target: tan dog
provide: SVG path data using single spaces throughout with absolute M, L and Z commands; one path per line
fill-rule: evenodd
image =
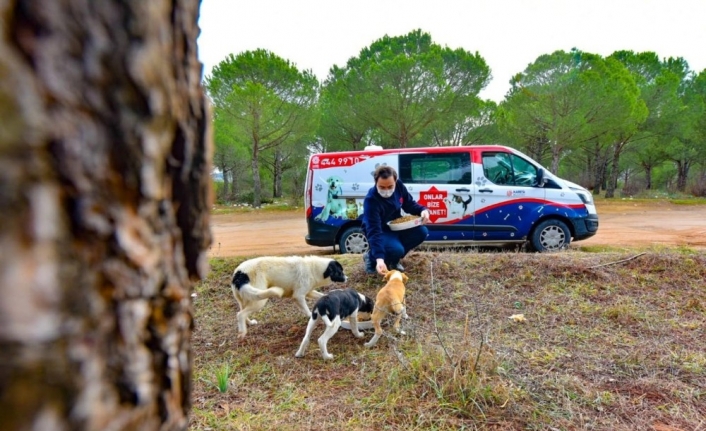
M 375 334 L 371 340 L 364 345 L 367 347 L 373 347 L 377 342 L 383 332 L 381 326 L 381 322 L 384 317 L 389 314 L 394 314 L 396 317 L 394 324 L 395 329 L 398 333 L 405 334 L 400 329 L 400 322 L 402 317 L 407 318 L 405 302 L 405 284 L 409 278 L 403 273 L 396 270 L 391 270 L 385 274 L 384 279 L 387 283 L 377 294 L 371 320 L 375 329 Z

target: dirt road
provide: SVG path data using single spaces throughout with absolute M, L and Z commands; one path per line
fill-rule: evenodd
M 706 249 L 706 205 L 676 205 L 666 202 L 632 202 L 628 200 L 618 200 L 610 203 L 598 202 L 599 226 L 598 233 L 592 238 L 572 244 L 573 248 L 583 245 L 632 246 L 669 245 L 679 245 Z M 307 231 L 303 210 L 280 212 L 255 211 L 244 213 L 212 216 L 211 225 L 214 239 L 209 256 L 229 257 L 234 256 L 329 254 L 334 250 L 328 247 L 313 247 L 306 244 L 304 238 Z

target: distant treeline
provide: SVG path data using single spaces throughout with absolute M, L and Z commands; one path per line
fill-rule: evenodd
M 544 54 L 510 80 L 511 87 L 501 104 L 477 97 L 491 80 L 491 70 L 480 54 L 436 45 L 429 34 L 418 29 L 402 37 L 381 37 L 342 67 L 333 66 L 322 83 L 308 70 L 300 71 L 288 61 L 267 50 L 255 50 L 227 56 L 204 81 L 214 107 L 215 152 L 214 162 L 223 179 L 217 183 L 219 200 L 248 202 L 256 206 L 271 198 L 299 198 L 302 194 L 307 158 L 312 152 L 358 150 L 372 144 L 390 148 L 470 145 L 495 143 L 516 147 L 546 166 L 549 170 L 606 196 L 633 195 L 653 189 L 706 196 L 706 71 L 691 71 L 683 58 L 661 58 L 653 52 L 618 51 L 607 57 L 575 50 Z

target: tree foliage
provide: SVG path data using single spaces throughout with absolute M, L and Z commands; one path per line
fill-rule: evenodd
M 388 147 L 407 147 L 414 139 L 432 125 L 449 118 L 462 119 L 478 111 L 482 105 L 477 95 L 488 83 L 490 76 L 489 68 L 479 54 L 472 54 L 461 49 L 453 49 L 433 44 L 430 34 L 415 30 L 404 36 L 396 37 L 385 36 L 361 51 L 358 57 L 352 58 L 348 61 L 345 68 L 333 67 L 330 71 L 322 92 L 322 106 L 325 111 L 320 132 L 329 149 L 341 149 L 336 145 L 343 142 L 351 149 L 360 148 L 363 144 L 373 142 L 384 144 Z
M 557 51 L 549 55 L 541 56 L 521 73 L 512 78 L 509 96 L 501 106 L 500 123 L 505 132 L 516 136 L 518 141 L 528 145 L 542 145 L 533 152 L 543 154 L 548 152 L 552 171 L 558 172 L 561 159 L 567 154 L 591 147 L 598 153 L 602 152 L 605 146 L 621 134 L 630 133 L 645 116 L 646 110 L 639 100 L 639 92 L 629 73 L 617 61 L 604 59 L 596 55 L 574 50 L 570 52 Z
M 319 82 L 309 70 L 301 72 L 289 62 L 268 51 L 261 49 L 242 53 L 236 56 L 230 55 L 216 66 L 211 75 L 204 80 L 214 106 L 215 114 L 218 119 L 216 126 L 220 149 L 224 151 L 242 146 L 248 150 L 253 184 L 253 206 L 260 206 L 262 201 L 261 173 L 260 168 L 262 153 L 267 151 L 285 153 L 277 148 L 284 146 L 306 145 L 306 137 L 312 137 L 317 127 L 318 117 L 317 101 Z M 280 181 L 281 170 L 275 169 L 275 182 Z
M 303 175 L 287 170 L 304 170 L 303 162 L 309 152 L 360 150 L 372 143 L 388 148 L 499 143 L 518 147 L 560 175 L 612 198 L 621 183 L 641 184 L 648 189 L 655 186 L 652 176 L 659 171 L 658 187 L 672 186 L 684 192 L 694 166 L 699 166 L 706 190 L 704 72 L 696 75 L 682 58 L 660 59 L 655 52 L 618 51 L 606 57 L 574 49 L 542 55 L 510 80 L 511 88 L 501 105 L 477 97 L 490 79 L 490 71 L 481 55 L 437 45 L 428 33 L 416 30 L 402 36 L 384 36 L 352 58 L 343 67 L 333 66 L 320 89 L 309 72 L 300 73 L 288 62 L 264 50 L 231 55 L 218 66 L 206 82 L 216 108 L 216 164 L 231 181 L 220 190 L 235 196 L 243 185 L 259 191 L 261 175 L 272 184 L 272 196 L 283 194 L 282 177 L 296 194 Z M 246 174 L 243 157 L 247 157 L 251 173 Z

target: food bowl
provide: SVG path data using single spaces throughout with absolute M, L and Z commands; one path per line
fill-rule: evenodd
M 422 225 L 422 218 L 419 216 L 413 216 L 409 215 L 398 218 L 387 223 L 392 231 L 397 231 L 404 230 L 416 227 Z
M 367 320 L 361 321 L 359 320 L 357 325 L 359 330 L 373 329 L 373 325 L 371 320 Z M 341 328 L 348 330 L 352 329 L 351 328 L 350 321 L 347 319 L 341 321 Z

